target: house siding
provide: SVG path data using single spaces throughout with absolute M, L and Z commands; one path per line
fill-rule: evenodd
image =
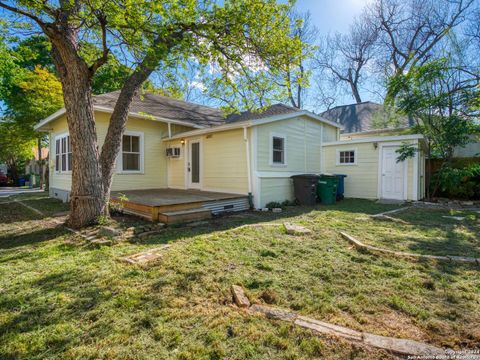
M 257 153 L 255 173 L 258 186 L 257 197 L 254 201 L 256 207 L 263 207 L 271 201 L 280 202 L 287 200 L 294 200 L 293 187 L 291 176 L 296 174 L 309 173 L 320 173 L 322 168 L 322 148 L 323 138 L 331 138 L 337 141 L 337 128 L 310 119 L 306 117 L 295 118 L 256 126 L 256 149 Z M 286 137 L 286 165 L 271 165 L 271 135 L 280 135 Z
M 377 142 L 379 147 L 375 148 L 373 142 L 359 143 L 352 143 L 324 146 L 325 168 L 325 173 L 344 174 L 348 176 L 345 179 L 345 197 L 354 198 L 377 199 L 379 192 L 378 184 L 379 174 L 380 148 L 380 144 L 388 144 L 388 140 L 384 142 Z M 406 160 L 407 164 L 407 200 L 416 200 L 420 197 L 422 186 L 420 178 L 415 179 L 414 174 L 414 162 L 419 161 L 418 166 L 423 156 L 423 154 L 416 158 L 410 158 Z M 356 149 L 357 165 L 336 165 L 337 154 L 337 150 L 348 150 L 351 149 Z M 414 194 L 414 182 L 418 182 L 418 191 L 416 198 Z M 418 144 L 414 140 L 413 144 Z
M 158 188 L 167 187 L 167 159 L 165 155 L 165 150 L 166 146 L 162 139 L 168 136 L 168 127 L 167 123 L 129 117 L 126 126 L 126 131 L 133 131 L 143 133 L 144 139 L 144 169 L 143 173 L 128 174 L 115 173 L 112 184 L 112 191 L 139 189 Z M 52 122 L 52 130 L 50 134 L 50 153 L 52 154 L 49 165 L 50 169 L 50 186 L 54 191 L 59 190 L 62 194 L 66 191 L 70 191 L 71 187 L 71 173 L 59 173 L 55 172 L 55 137 L 60 134 L 68 132 L 66 117 L 64 116 Z M 103 145 L 109 124 L 110 114 L 99 112 L 95 112 L 95 116 L 99 150 Z M 172 126 L 172 133 L 176 133 L 188 130 L 191 128 L 176 125 L 178 126 Z M 58 197 L 64 198 L 64 195 Z
M 186 163 L 188 160 L 188 141 L 200 139 L 201 143 L 201 190 L 233 193 L 238 194 L 248 194 L 248 174 L 245 142 L 242 128 L 234 130 L 213 133 L 185 139 L 186 143 L 182 147 L 180 158 L 168 160 L 168 187 L 181 189 L 188 188 L 188 179 L 185 175 Z M 179 140 L 167 142 L 168 146 L 172 146 L 181 144 Z

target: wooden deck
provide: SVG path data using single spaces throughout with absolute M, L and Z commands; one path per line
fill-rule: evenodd
M 146 190 L 129 190 L 112 192 L 111 196 L 112 201 L 119 202 L 119 198 L 123 195 L 128 199 L 123 202 L 123 208 L 125 212 L 140 216 L 153 221 L 159 221 L 167 223 L 181 222 L 206 219 L 215 214 L 227 211 L 240 211 L 248 209 L 248 196 L 235 194 L 192 190 L 164 189 L 150 189 Z

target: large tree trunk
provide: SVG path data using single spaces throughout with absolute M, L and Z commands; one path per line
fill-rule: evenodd
M 128 78 L 118 97 L 114 110 L 111 116 L 109 125 L 102 150 L 100 159 L 100 163 L 102 168 L 103 180 L 103 195 L 105 199 L 109 199 L 114 172 L 116 159 L 120 151 L 122 136 L 124 132 L 128 118 L 129 110 L 133 99 L 137 94 L 141 86 L 150 75 L 153 70 L 142 65 L 140 65 L 139 69 Z M 109 211 L 107 206 L 106 211 Z
M 73 227 L 78 228 L 97 221 L 99 216 L 104 213 L 106 206 L 106 200 L 104 196 L 98 148 L 95 122 L 94 117 L 90 81 L 82 81 L 82 79 L 68 78 L 64 87 L 64 98 L 72 152 L 72 182 L 70 198 L 71 213 L 68 222 Z
M 97 222 L 100 215 L 104 214 L 108 200 L 104 197 L 102 175 L 99 159 L 99 153 L 93 107 L 91 87 L 91 74 L 87 64 L 76 54 L 76 49 L 72 44 L 72 40 L 68 38 L 60 38 L 54 35 L 52 41 L 52 54 L 62 85 L 70 138 L 70 143 L 72 155 L 72 181 L 70 197 L 70 205 L 71 211 L 68 221 L 69 225 L 75 228 L 80 228 L 89 224 Z

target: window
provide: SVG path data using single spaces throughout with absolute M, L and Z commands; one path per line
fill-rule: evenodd
M 125 132 L 122 138 L 122 152 L 119 161 L 119 166 L 120 172 L 143 172 L 143 134 L 130 132 Z
M 356 165 L 356 152 L 355 148 L 350 150 L 337 150 L 337 165 Z
M 72 170 L 72 154 L 71 149 L 70 138 L 68 134 L 63 134 L 65 135 L 60 135 L 56 137 L 55 142 L 55 170 L 58 172 L 67 172 Z
M 286 139 L 284 136 L 276 135 L 272 135 L 271 140 L 271 164 L 274 165 L 286 165 L 285 153 L 286 143 Z

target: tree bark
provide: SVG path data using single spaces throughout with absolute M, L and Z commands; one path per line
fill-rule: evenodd
M 72 181 L 70 197 L 70 215 L 68 221 L 69 225 L 75 228 L 80 228 L 98 221 L 98 217 L 104 213 L 107 199 L 104 197 L 102 175 L 99 160 L 99 153 L 98 149 L 91 88 L 91 73 L 86 63 L 78 55 L 71 36 L 60 36 L 57 32 L 50 36 L 52 43 L 52 55 L 61 80 L 70 138 L 70 143 L 72 155 Z
M 113 112 L 111 116 L 109 125 L 100 157 L 100 163 L 102 168 L 103 180 L 103 195 L 108 203 L 114 172 L 116 159 L 120 151 L 122 136 L 124 132 L 128 118 L 128 115 L 133 98 L 136 96 L 142 84 L 150 75 L 154 68 L 140 66 L 138 70 L 131 75 L 127 80 L 119 95 Z M 104 211 L 108 216 L 108 205 Z

